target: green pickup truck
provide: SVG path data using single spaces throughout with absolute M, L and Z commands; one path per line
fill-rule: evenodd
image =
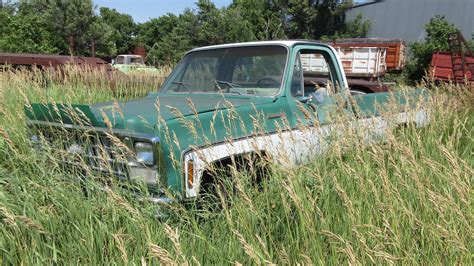
M 367 143 L 384 137 L 387 128 L 398 125 L 411 124 L 422 126 L 429 122 L 428 110 L 414 107 L 427 98 L 425 91 L 379 93 L 351 96 L 340 60 L 332 47 L 311 41 L 266 41 L 212 46 L 194 49 L 188 52 L 166 80 L 159 92 L 151 92 L 145 98 L 116 103 L 109 102 L 90 105 L 34 104 L 25 107 L 25 111 L 34 132 L 31 139 L 41 147 L 49 146 L 48 151 L 56 153 L 64 165 L 81 168 L 84 172 L 96 175 L 112 176 L 124 182 L 147 184 L 149 201 L 159 203 L 191 200 L 199 197 L 205 186 L 214 182 L 212 168 L 223 167 L 237 160 L 247 158 L 263 158 L 289 166 L 306 162 L 331 148 L 331 136 L 345 137 L 345 132 L 355 128 L 364 131 L 361 141 Z M 308 54 L 323 57 L 328 67 L 326 72 L 306 73 L 300 57 Z M 336 113 L 343 113 L 344 120 L 336 120 L 331 116 Z

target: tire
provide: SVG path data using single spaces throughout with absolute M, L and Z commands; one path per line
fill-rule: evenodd
M 228 161 L 218 166 L 217 166 L 219 170 L 215 173 L 208 172 L 206 171 L 203 177 L 203 181 L 199 197 L 201 201 L 201 205 L 209 205 L 214 207 L 223 208 L 222 202 L 227 206 L 231 206 L 233 198 L 241 196 L 235 183 L 234 177 L 230 168 L 233 165 Z M 263 182 L 268 179 L 270 172 L 266 165 L 257 163 L 258 164 L 254 164 L 254 170 L 255 172 L 249 184 L 259 189 L 262 189 Z M 247 159 L 240 158 L 236 160 L 236 166 L 238 171 L 249 171 Z M 258 158 L 254 157 L 254 159 L 250 159 L 250 161 L 257 162 Z
M 225 184 L 223 180 L 214 179 L 212 183 L 203 184 L 196 202 L 198 209 L 203 210 L 218 211 L 227 208 L 231 205 L 232 198 L 237 195 L 236 192 L 237 191 L 233 184 Z

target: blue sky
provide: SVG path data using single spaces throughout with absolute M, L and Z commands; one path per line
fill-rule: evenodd
M 168 13 L 179 14 L 186 8 L 195 8 L 195 4 L 198 0 L 94 0 L 94 4 L 99 8 L 103 6 L 115 9 L 122 13 L 130 14 L 136 22 L 143 23 L 151 18 L 155 18 Z M 228 6 L 233 0 L 213 0 L 212 2 L 219 8 L 221 7 Z M 363 2 L 368 0 L 357 0 L 354 2 Z
M 103 6 L 115 9 L 122 13 L 130 14 L 136 22 L 144 22 L 151 18 L 155 18 L 168 13 L 180 14 L 185 8 L 195 8 L 195 4 L 198 0 L 94 0 L 94 4 L 99 8 Z M 230 4 L 233 0 L 213 0 L 214 4 L 219 8 Z

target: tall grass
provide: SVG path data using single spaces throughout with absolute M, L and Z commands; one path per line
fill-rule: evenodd
M 65 180 L 66 173 L 45 154 L 32 150 L 29 144 L 23 105 L 33 101 L 76 102 L 87 103 L 144 96 L 146 90 L 156 90 L 152 87 L 140 89 L 127 81 L 119 82 L 120 92 L 98 81 L 108 80 L 101 75 L 75 73 L 77 78 L 44 82 L 44 75 L 39 73 L 6 71 L 0 74 L 0 220 L 0 261 L 7 264 L 63 263 L 68 264 L 154 264 L 158 262 L 169 264 L 342 264 L 472 264 L 473 226 L 472 179 L 474 175 L 473 106 L 473 89 L 449 85 L 433 89 L 431 124 L 421 130 L 410 127 L 389 133 L 387 143 L 341 151 L 335 148 L 305 165 L 287 169 L 274 165 L 266 182 L 259 188 L 249 185 L 251 172 L 233 172 L 240 195 L 213 211 L 191 206 L 174 205 L 168 209 L 169 217 L 161 221 L 155 217 L 156 207 L 144 202 L 139 202 L 122 190 L 112 188 L 104 190 L 92 177 L 87 181 L 88 197 L 77 183 Z

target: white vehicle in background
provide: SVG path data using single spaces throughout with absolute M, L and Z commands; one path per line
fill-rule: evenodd
M 140 55 L 126 54 L 128 55 L 118 55 L 112 62 L 112 66 L 116 69 L 124 73 L 135 73 L 139 72 L 152 73 L 160 71 L 155 67 L 146 65 L 143 57 Z

